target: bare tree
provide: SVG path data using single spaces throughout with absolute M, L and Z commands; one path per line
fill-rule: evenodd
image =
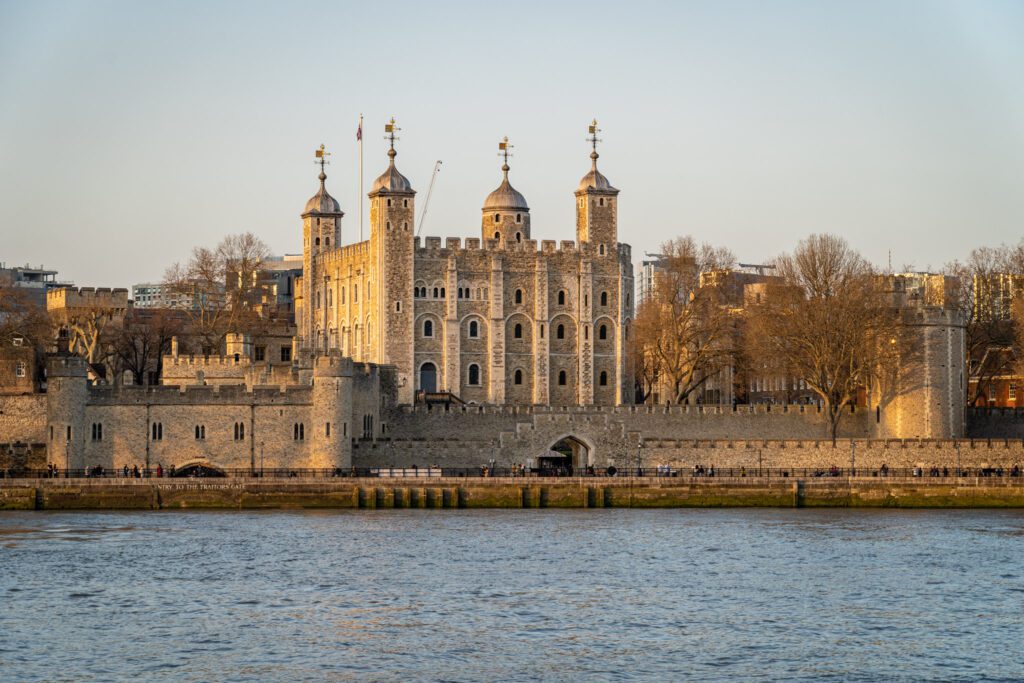
M 972 250 L 965 262 L 955 261 L 944 266 L 943 273 L 954 277 L 956 290 L 953 299 L 965 324 L 965 354 L 973 383 L 968 382 L 965 391 L 968 405 L 974 405 L 983 399 L 988 387 L 995 378 L 1013 370 L 1014 354 L 1009 352 L 1016 341 L 1017 316 L 1011 313 L 1015 284 L 1019 287 L 1024 286 L 1024 240 L 1016 246 L 983 247 Z
M 195 247 L 188 263 L 172 265 L 167 271 L 163 282 L 178 299 L 177 307 L 184 311 L 204 353 L 219 353 L 226 333 L 252 331 L 260 322 L 256 308 L 261 292 L 258 273 L 269 252 L 267 246 L 251 233 L 227 236 L 215 249 Z
M 638 395 L 646 398 L 656 386 L 664 387 L 673 403 L 682 403 L 710 379 L 718 374 L 731 358 L 731 342 L 732 320 L 719 286 L 713 282 L 702 283 L 700 275 L 732 268 L 736 259 L 729 250 L 705 244 L 698 246 L 691 236 L 674 239 L 661 245 L 661 261 L 655 275 L 652 290 L 638 309 L 634 327 L 634 365 Z
M 7 346 L 14 344 L 19 337 L 24 345 L 33 347 L 44 353 L 53 341 L 53 328 L 52 321 L 43 307 L 35 303 L 26 291 L 17 287 L 5 286 L 0 288 L 0 344 Z
M 184 317 L 181 311 L 165 309 L 156 309 L 150 310 L 136 309 L 126 318 L 123 330 L 112 345 L 112 354 L 116 362 L 117 371 L 131 371 L 133 384 L 140 385 L 145 384 L 146 373 L 152 370 L 158 377 L 162 372 L 163 356 L 170 352 L 172 338 L 181 334 L 184 328 Z
M 774 261 L 781 280 L 761 301 L 750 308 L 748 340 L 762 367 L 778 368 L 803 381 L 822 401 L 827 417 L 829 435 L 835 440 L 845 407 L 853 405 L 859 392 L 870 386 L 872 379 L 892 367 L 898 339 L 898 321 L 888 301 L 882 281 L 872 266 L 839 237 L 821 234 L 802 240 L 792 254 L 785 254 Z

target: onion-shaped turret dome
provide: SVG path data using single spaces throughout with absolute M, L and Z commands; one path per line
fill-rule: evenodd
M 373 184 L 369 194 L 374 195 L 380 193 L 412 193 L 414 192 L 408 179 L 397 170 L 394 160 L 397 153 L 393 147 L 387 151 L 390 158 L 388 167 L 383 174 L 376 179 Z
M 498 209 L 503 210 L 507 210 L 530 211 L 524 196 L 511 185 L 508 179 L 508 173 L 510 168 L 506 162 L 502 167 L 504 177 L 502 183 L 493 191 L 488 195 L 482 209 L 486 211 Z
M 308 200 L 303 211 L 303 216 L 314 214 L 337 215 L 342 213 L 340 205 L 326 190 L 325 185 L 326 175 L 322 170 L 319 175 L 320 187 L 317 193 Z

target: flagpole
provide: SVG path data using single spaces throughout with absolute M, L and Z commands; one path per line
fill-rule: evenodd
M 363 115 L 360 113 L 359 128 L 360 133 L 359 138 L 359 193 L 358 197 L 359 205 L 359 228 L 360 226 L 359 242 L 363 241 L 363 148 L 362 131 Z

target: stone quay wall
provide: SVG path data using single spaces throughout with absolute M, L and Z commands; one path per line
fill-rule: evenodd
M 72 479 L 0 479 L 0 510 L 85 510 L 110 509 L 163 510 L 204 509 L 320 509 L 568 508 L 794 507 L 1001 508 L 1024 508 L 1024 482 L 1019 478 L 971 478 L 935 480 L 900 478 L 807 479 L 763 478 L 565 478 L 519 477 L 513 478 L 361 479 L 305 480 L 212 479 L 108 480 Z

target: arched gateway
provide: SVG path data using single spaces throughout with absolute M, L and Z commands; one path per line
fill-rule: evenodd
M 546 453 L 542 454 L 538 459 L 538 467 L 543 470 L 559 470 L 570 473 L 577 469 L 585 468 L 592 463 L 592 447 L 576 436 L 568 435 L 555 442 Z

